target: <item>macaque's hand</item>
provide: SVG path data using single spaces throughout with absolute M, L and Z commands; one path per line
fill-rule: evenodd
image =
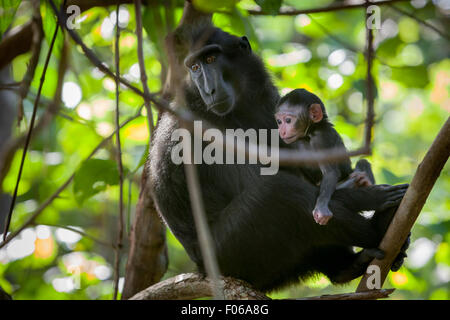
M 372 185 L 372 184 L 368 177 L 366 173 L 361 171 L 354 171 L 354 172 L 350 174 L 350 178 L 353 179 L 356 187 L 363 187 Z

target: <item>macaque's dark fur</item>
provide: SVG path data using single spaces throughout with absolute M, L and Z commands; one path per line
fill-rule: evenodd
M 260 165 L 210 165 L 202 164 L 197 166 L 206 211 L 221 274 L 245 280 L 261 291 L 272 290 L 319 272 L 323 273 L 336 283 L 347 282 L 361 275 L 372 258 L 380 253 L 377 249 L 368 249 L 356 254 L 351 247 L 376 248 L 384 234 L 389 222 L 405 191 L 405 186 L 394 186 L 380 185 L 355 189 L 336 190 L 329 204 L 335 215 L 327 226 L 320 226 L 315 223 L 311 214 L 319 189 L 313 183 L 282 168 L 274 176 L 260 176 Z M 241 39 L 215 28 L 205 27 L 199 34 L 207 30 L 212 31 L 205 44 L 220 44 L 223 48 L 222 58 L 228 60 L 222 71 L 223 81 L 233 86 L 236 100 L 233 110 L 225 115 L 219 116 L 207 111 L 197 88 L 187 76 L 183 92 L 176 100 L 179 106 L 186 107 L 197 115 L 204 117 L 220 128 L 237 128 L 276 129 L 273 114 L 279 96 L 260 59 L 247 48 L 241 48 Z M 166 112 L 159 123 L 153 141 L 148 162 L 153 196 L 159 213 L 201 271 L 204 269 L 192 213 L 183 165 L 175 165 L 171 160 L 171 151 L 176 142 L 171 141 L 171 133 L 179 127 L 178 119 Z M 372 219 L 367 219 L 358 214 L 361 210 L 376 210 Z M 217 83 L 218 91 L 222 83 Z
M 317 123 L 311 122 L 305 138 L 308 141 L 318 133 L 326 139 L 320 143 L 323 149 L 339 148 L 345 150 L 346 150 L 345 146 L 339 134 L 335 129 L 333 124 L 329 120 L 325 107 L 321 99 L 314 94 L 304 89 L 296 89 L 283 96 L 279 101 L 278 106 L 287 103 L 293 108 L 298 110 L 299 113 L 307 113 L 304 118 L 308 118 L 308 107 L 313 104 L 318 104 L 321 106 L 323 117 L 321 121 Z M 336 167 L 339 174 L 338 181 L 340 181 L 347 178 L 352 171 L 350 158 L 348 156 L 347 158 L 338 163 Z M 313 150 L 317 149 L 313 145 Z M 321 181 L 313 181 L 317 183 Z

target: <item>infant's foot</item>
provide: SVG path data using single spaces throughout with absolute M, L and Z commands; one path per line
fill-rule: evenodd
M 332 212 L 327 208 L 315 208 L 313 211 L 313 215 L 315 222 L 321 225 L 326 225 L 328 222 L 333 216 Z

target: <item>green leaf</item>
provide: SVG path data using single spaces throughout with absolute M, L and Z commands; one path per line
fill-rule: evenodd
M 354 88 L 362 93 L 365 98 L 367 98 L 367 92 L 366 94 L 367 88 L 367 81 L 364 79 L 365 80 L 361 79 L 353 81 L 353 88 Z M 377 99 L 378 95 L 378 91 L 377 86 L 374 86 L 374 98 Z
M 277 15 L 281 6 L 282 2 L 282 0 L 255 0 L 255 1 L 261 8 L 263 12 L 273 15 Z
M 239 0 L 194 0 L 193 3 L 195 8 L 205 12 L 212 12 L 222 10 L 228 11 L 232 9 L 236 4 Z
M 73 190 L 77 201 L 80 205 L 87 199 L 100 192 L 105 190 L 107 186 L 115 185 L 119 183 L 119 175 L 116 162 L 111 160 L 91 159 L 84 162 L 76 173 L 74 179 L 74 188 Z
M 48 0 L 40 1 L 40 10 L 42 19 L 43 29 L 46 41 L 50 45 L 58 22 L 57 17 L 54 12 Z M 57 35 L 52 53 L 57 57 L 59 57 L 62 50 L 64 39 L 63 31 L 59 29 Z M 52 0 L 57 8 L 61 7 L 62 0 Z
M 400 82 L 404 84 L 404 86 L 410 88 L 410 87 L 417 88 L 423 88 L 429 83 L 429 79 L 428 75 L 427 66 L 423 65 L 418 66 L 413 66 L 398 68 L 392 68 L 392 79 Z
M 19 6 L 21 2 L 21 0 L 0 0 L 0 41 L 5 31 L 8 29 L 12 22 L 16 13 L 17 9 Z
M 391 184 L 392 185 L 404 182 L 406 178 L 407 177 L 400 177 L 396 175 L 391 171 L 385 168 L 382 168 L 382 172 L 384 179 L 385 180 L 387 184 Z

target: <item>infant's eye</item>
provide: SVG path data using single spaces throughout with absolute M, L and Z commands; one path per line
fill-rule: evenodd
M 280 125 L 282 124 L 282 121 L 279 119 L 276 120 L 279 126 Z
M 291 123 L 291 118 L 286 118 L 285 122 L 286 120 L 286 123 L 289 123 L 287 124 Z
M 191 70 L 194 72 L 198 71 L 200 68 L 201 67 L 197 64 L 195 64 L 191 66 Z
M 206 58 L 206 62 L 209 64 L 213 63 L 215 61 L 216 57 L 214 56 L 209 56 Z

